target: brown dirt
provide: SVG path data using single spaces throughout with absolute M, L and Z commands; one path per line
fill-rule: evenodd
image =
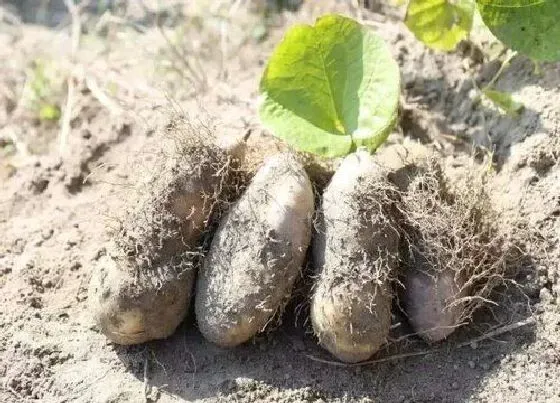
M 417 338 L 406 338 L 406 344 L 393 342 L 376 357 L 439 348 L 437 352 L 363 366 L 339 367 L 309 357 L 332 360 L 308 333 L 305 309 L 288 309 L 281 328 L 233 350 L 222 350 L 203 340 L 190 316 L 171 338 L 135 347 L 112 346 L 94 327 L 87 303 L 87 286 L 92 269 L 106 252 L 106 226 L 126 197 L 136 158 L 148 158 L 150 146 L 158 141 L 154 134 L 170 109 L 185 111 L 195 120 L 208 111 L 220 134 L 242 136 L 250 130 L 253 160 L 282 148 L 260 128 L 256 113 L 258 81 L 266 56 L 280 37 L 284 27 L 297 20 L 311 20 L 322 12 L 336 9 L 354 16 L 354 10 L 340 2 L 309 2 L 298 12 L 271 16 L 267 40 L 259 41 L 263 17 L 218 5 L 225 2 L 178 2 L 162 12 L 151 6 L 137 7 L 135 2 L 112 9 L 113 18 L 102 19 L 91 10 L 84 10 L 82 41 L 73 55 L 68 14 L 57 15 L 54 28 L 33 24 L 32 15 L 19 22 L 21 10 L 7 2 L 0 7 L 0 243 L 0 401 L 89 402 L 187 401 L 296 402 L 346 401 L 381 402 L 463 401 L 560 402 L 560 274 L 557 268 L 560 257 L 560 170 L 558 137 L 560 124 L 560 64 L 544 64 L 540 75 L 535 73 L 531 61 L 518 56 L 497 82 L 498 89 L 512 91 L 526 106 L 519 116 L 504 115 L 478 98 L 472 79 L 480 86 L 491 78 L 499 66 L 474 46 L 466 44 L 455 54 L 441 54 L 424 49 L 402 25 L 402 11 L 382 7 L 379 14 L 363 13 L 369 24 L 388 40 L 403 71 L 402 122 L 384 150 L 399 149 L 399 144 L 415 139 L 442 153 L 455 171 L 469 169 L 477 145 L 493 149 L 497 174 L 493 184 L 495 205 L 507 213 L 503 222 L 529 226 L 527 244 L 542 238 L 518 280 L 521 286 L 504 289 L 496 296 L 501 305 L 479 311 L 472 326 L 458 331 L 443 344 L 428 347 Z M 75 87 L 68 141 L 60 148 L 60 123 L 40 122 L 25 96 L 33 71 L 33 62 L 40 58 L 53 61 L 56 68 L 49 101 L 65 107 L 70 73 Z M 480 342 L 467 342 L 496 328 L 526 319 L 533 314 L 534 323 Z M 406 333 L 406 325 L 394 316 L 395 333 Z M 162 20 L 167 40 L 154 24 Z M 185 59 L 194 72 L 189 74 Z

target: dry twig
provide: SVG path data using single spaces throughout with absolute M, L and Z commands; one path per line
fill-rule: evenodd
M 393 355 L 377 359 L 350 364 L 341 362 L 322 359 L 309 354 L 305 354 L 308 358 L 314 361 L 336 366 L 345 367 L 355 367 L 394 361 L 410 357 L 421 356 L 447 351 L 447 349 L 442 347 L 434 349 Z M 537 322 L 533 316 L 526 319 L 509 325 L 503 326 L 470 340 L 452 346 L 451 350 L 456 350 L 468 346 L 479 343 L 486 340 L 492 339 L 497 336 L 510 332 L 522 327 L 533 325 Z
M 65 150 L 70 130 L 70 123 L 71 119 L 76 87 L 75 78 L 75 72 L 72 71 L 67 80 L 68 88 L 66 104 L 64 110 L 63 118 L 61 124 L 61 130 L 59 136 L 59 153 L 63 154 Z M 80 15 L 83 5 L 78 6 L 71 0 L 63 0 L 70 14 L 72 19 L 71 38 L 72 42 L 71 53 L 71 59 L 74 66 L 73 70 L 76 68 L 75 64 L 80 42 L 81 26 L 81 19 Z
M 188 80 L 197 85 L 200 89 L 204 91 L 207 87 L 207 78 L 205 75 L 203 70 L 198 71 L 192 66 L 187 57 L 176 45 L 169 37 L 163 28 L 160 15 L 158 14 L 156 21 L 156 26 L 163 38 L 174 55 L 181 63 L 184 67 L 189 73 L 191 77 L 187 77 Z
M 147 352 L 146 351 L 144 363 L 143 385 L 143 390 L 144 398 L 146 403 L 150 402 L 151 400 L 149 396 L 149 382 L 148 377 L 149 361 Z
M 119 115 L 123 113 L 123 109 L 102 90 L 97 83 L 97 81 L 92 77 L 86 77 L 86 85 L 91 92 L 92 96 L 102 105 L 109 110 L 110 114 Z

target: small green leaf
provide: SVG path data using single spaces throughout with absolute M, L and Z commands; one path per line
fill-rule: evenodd
M 46 104 L 40 106 L 39 112 L 39 116 L 40 120 L 49 121 L 54 121 L 59 120 L 61 116 L 61 112 L 60 108 L 56 105 Z
M 473 24 L 473 18 L 475 7 L 474 0 L 411 0 L 408 6 L 405 22 L 408 28 L 414 33 L 417 38 L 429 47 L 437 50 L 450 51 L 454 50 L 459 42 L 468 37 Z
M 531 6 L 543 3 L 548 0 L 477 0 L 477 3 L 484 5 L 490 5 L 494 7 L 504 7 L 509 8 L 522 7 Z
M 330 157 L 346 155 L 362 145 L 372 152 L 385 141 L 395 122 L 400 92 L 400 76 L 398 66 L 383 40 L 378 36 L 352 19 L 336 15 L 328 15 L 318 19 L 314 26 L 300 25 L 291 28 L 270 58 L 261 80 L 260 89 L 262 96 L 260 111 L 261 120 L 276 136 L 283 139 L 299 150 Z
M 30 87 L 32 91 L 32 98 L 34 101 L 38 101 L 47 96 L 51 89 L 51 84 L 46 72 L 47 70 L 47 63 L 40 59 L 38 59 L 33 62 L 35 63 L 31 72 Z
M 511 94 L 487 88 L 481 90 L 485 97 L 491 101 L 497 106 L 504 111 L 509 114 L 516 114 L 524 108 L 523 104 L 514 100 Z
M 510 48 L 537 60 L 550 61 L 560 60 L 560 5 L 558 0 L 502 0 L 498 1 L 484 0 L 477 0 L 480 13 L 485 23 L 495 36 Z

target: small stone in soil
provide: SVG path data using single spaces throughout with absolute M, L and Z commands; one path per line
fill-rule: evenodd
M 549 304 L 553 303 L 554 299 L 549 289 L 547 288 L 542 288 L 540 291 L 539 295 L 541 302 L 545 304 Z
M 54 231 L 53 229 L 49 229 L 47 230 L 43 230 L 41 233 L 41 237 L 42 235 L 43 240 L 47 240 L 51 238 L 54 233 Z

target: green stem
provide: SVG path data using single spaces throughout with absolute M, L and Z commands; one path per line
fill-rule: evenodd
M 492 79 L 490 81 L 484 88 L 484 89 L 488 89 L 494 86 L 494 85 L 507 67 L 508 67 L 512 59 L 517 55 L 517 51 L 512 51 L 507 54 L 506 58 L 502 63 L 499 69 Z

